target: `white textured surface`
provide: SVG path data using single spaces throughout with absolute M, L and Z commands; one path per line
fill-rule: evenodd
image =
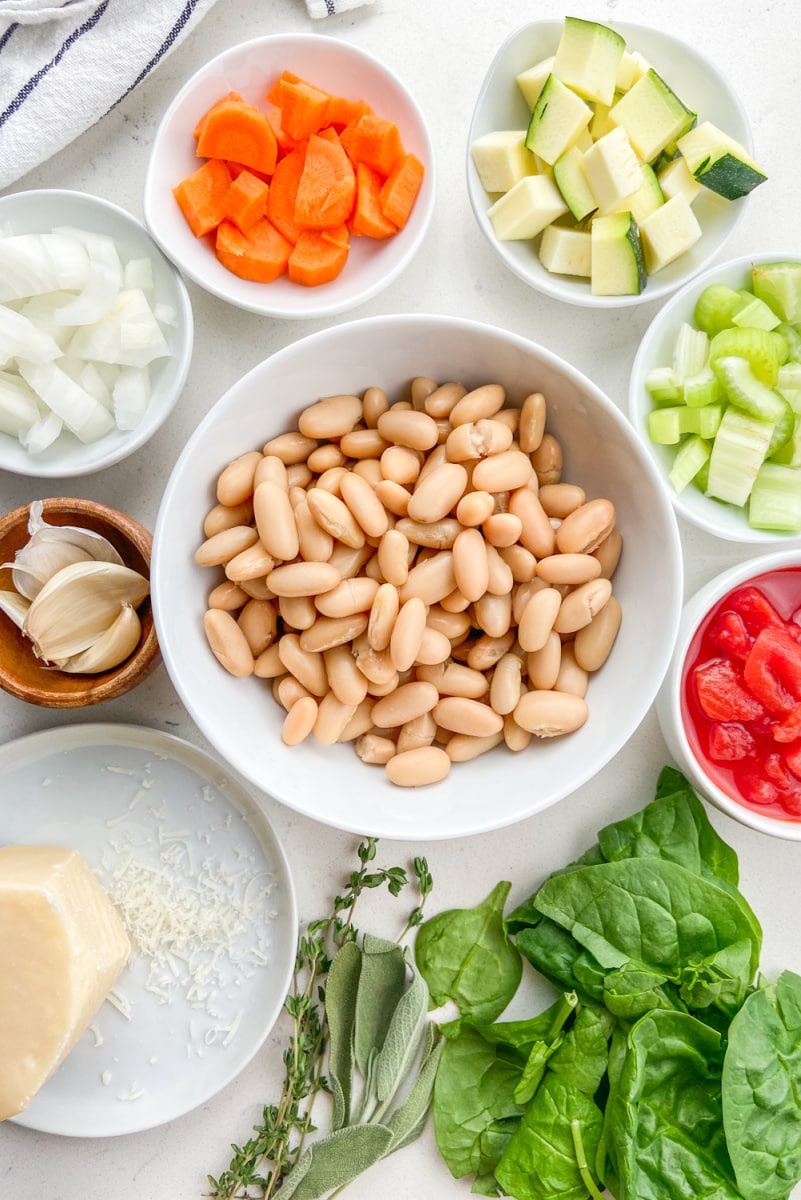
M 533 16 L 528 0 L 467 0 L 459 5 L 428 0 L 383 0 L 319 24 L 311 22 L 301 0 L 228 0 L 218 5 L 150 80 L 72 146 L 16 184 L 14 188 L 63 186 L 95 191 L 141 215 L 142 184 L 151 140 L 162 112 L 193 70 L 227 46 L 266 33 L 322 29 L 371 51 L 399 73 L 428 114 L 438 157 L 439 189 L 434 218 L 422 252 L 402 276 L 352 317 L 395 311 L 435 311 L 501 324 L 569 358 L 625 409 L 629 372 L 638 342 L 657 306 L 598 314 L 562 305 L 530 292 L 503 268 L 475 225 L 465 192 L 464 151 L 472 107 L 484 73 L 502 40 Z M 245 1140 L 264 1103 L 274 1101 L 285 1031 L 282 1026 L 241 1076 L 212 1101 L 168 1126 L 120 1139 L 62 1140 L 9 1125 L 0 1128 L 0 1194 L 80 1200 L 88 1193 L 120 1200 L 194 1200 L 204 1192 L 206 1176 L 227 1166 L 230 1142 Z M 788 147 L 798 110 L 794 60 L 796 5 L 789 0 L 771 3 L 679 0 L 669 6 L 650 0 L 620 0 L 616 3 L 582 2 L 569 10 L 579 16 L 652 24 L 703 48 L 736 84 L 752 122 L 756 151 L 770 178 L 754 195 L 727 255 L 778 247 L 801 255 L 797 204 L 801 166 Z M 645 804 L 667 754 L 653 711 L 627 747 L 589 784 L 556 807 L 518 826 L 474 838 L 421 846 L 384 842 L 378 852 L 386 865 L 426 851 L 436 883 L 431 909 L 475 903 L 501 878 L 513 880 L 512 902 L 526 896 L 548 872 L 585 848 L 599 826 Z M 196 320 L 196 352 L 184 397 L 157 437 L 124 464 L 83 481 L 79 494 L 114 504 L 152 527 L 162 489 L 181 446 L 209 406 L 244 372 L 292 339 L 329 323 L 285 324 L 234 311 L 190 285 Z M 742 884 L 765 928 L 763 967 L 771 975 L 783 966 L 801 969 L 795 910 L 800 847 L 758 834 L 715 814 L 715 825 L 740 854 Z M 296 878 L 301 919 L 323 913 L 352 863 L 356 838 L 326 829 L 264 798 L 265 807 L 287 851 Z M 352 1200 L 468 1197 L 469 1184 L 452 1181 L 436 1154 L 430 1129 L 421 1141 L 354 1183 L 346 1193 Z M 147 723 L 201 743 L 162 666 L 137 692 L 69 720 L 114 720 Z M 752 554 L 749 547 L 716 541 L 683 524 L 688 595 L 719 570 Z M 7 739 L 65 722 L 65 717 L 0 696 L 0 737 Z M 3 511 L 41 496 L 44 484 L 5 475 L 0 478 L 0 507 Z M 362 922 L 393 931 L 401 905 L 383 902 L 372 923 L 369 901 Z M 71 494 L 79 483 L 50 480 L 43 494 Z M 536 16 L 562 18 L 565 7 L 541 0 Z

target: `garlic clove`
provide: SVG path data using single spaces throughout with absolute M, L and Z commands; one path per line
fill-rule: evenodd
M 122 603 L 137 607 L 149 593 L 149 583 L 141 574 L 127 567 L 111 563 L 90 561 L 72 564 L 62 569 L 45 584 L 26 614 L 23 632 L 32 640 L 37 656 L 50 662 L 59 663 L 85 651 L 105 632 L 117 617 Z
M 8 616 L 18 628 L 23 629 L 25 618 L 31 603 L 26 598 L 13 591 L 0 591 L 0 610 Z
M 2 565 L 11 568 L 12 582 L 14 587 L 19 594 L 32 601 L 50 578 L 63 568 L 77 562 L 92 561 L 90 555 L 79 546 L 62 539 L 39 538 L 30 541 L 16 553 L 14 562 Z
M 141 636 L 141 622 L 133 606 L 125 602 L 116 618 L 103 634 L 98 637 L 87 650 L 68 659 L 60 665 L 60 669 L 68 673 L 92 674 L 109 670 L 123 663 L 136 648 Z

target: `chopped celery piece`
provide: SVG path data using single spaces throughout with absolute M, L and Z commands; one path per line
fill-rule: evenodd
M 755 418 L 766 421 L 777 421 L 784 411 L 786 402 L 774 388 L 766 385 L 757 377 L 746 358 L 732 354 L 716 358 L 712 363 L 712 369 L 718 380 L 727 399 Z
M 732 315 L 732 324 L 737 327 L 759 328 L 771 331 L 781 324 L 781 319 L 770 307 L 767 303 L 757 297 L 752 296 Z
M 682 401 L 682 384 L 672 367 L 653 367 L 647 373 L 645 381 L 645 387 L 654 403 L 661 406 L 678 404 Z
M 793 360 L 779 366 L 776 388 L 781 391 L 801 389 L 801 361 Z
M 675 372 L 682 380 L 689 376 L 697 374 L 706 365 L 709 348 L 709 339 L 703 331 L 695 329 L 689 322 L 683 322 L 680 327 L 674 348 L 672 364 Z
M 696 302 L 694 313 L 694 319 L 697 326 L 711 337 L 722 330 L 731 326 L 733 315 L 742 304 L 742 297 L 739 292 L 723 284 L 709 284 L 701 293 Z
M 720 385 L 714 371 L 707 365 L 695 374 L 685 378 L 683 385 L 683 395 L 684 403 L 690 407 L 700 407 L 710 404 L 717 403 L 720 399 Z
M 785 388 L 781 390 L 782 396 L 786 399 L 790 406 L 796 414 L 801 414 L 801 388 Z
M 737 329 L 729 328 L 722 330 L 713 336 L 710 344 L 709 359 L 711 366 L 718 357 L 734 355 L 748 359 L 754 373 L 761 382 L 773 387 L 777 379 L 780 362 L 786 361 L 787 345 L 782 335 L 777 332 L 750 328 Z
M 783 321 L 794 322 L 801 320 L 801 261 L 775 261 L 770 263 L 755 264 L 752 269 L 752 284 L 754 295 L 763 300 L 778 314 Z
M 742 507 L 746 504 L 758 472 L 766 457 L 773 432 L 773 423 L 756 419 L 730 405 L 724 413 L 715 438 L 709 462 L 709 476 L 706 493 L 716 498 Z
M 692 435 L 683 442 L 678 448 L 668 478 L 675 491 L 679 493 L 693 480 L 708 461 L 711 454 L 711 446 L 708 441 L 696 435 Z
M 796 468 L 801 467 L 801 417 L 796 412 L 792 434 L 785 443 L 770 455 L 770 461 Z
M 667 445 L 677 444 L 686 434 L 693 434 L 709 440 L 714 437 L 722 419 L 723 409 L 721 405 L 711 404 L 700 408 L 689 408 L 684 405 L 653 409 L 648 417 L 648 430 L 650 439 L 658 444 Z
M 711 457 L 706 461 L 691 481 L 691 484 L 706 495 L 708 490 L 709 466 Z
M 749 523 L 753 528 L 792 533 L 801 531 L 801 472 L 792 467 L 771 462 L 763 464 L 757 474 L 752 490 L 749 505 Z
M 793 325 L 783 321 L 777 328 L 777 332 L 783 336 L 787 345 L 787 359 L 796 361 L 801 360 L 801 332 Z
M 682 423 L 682 429 L 684 433 L 695 434 L 705 439 L 714 438 L 719 428 L 724 412 L 724 406 L 717 404 L 711 404 L 698 408 L 685 408 Z

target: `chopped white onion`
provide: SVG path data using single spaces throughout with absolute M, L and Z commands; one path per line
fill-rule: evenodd
M 36 363 L 21 359 L 17 361 L 21 375 L 45 405 L 60 417 L 64 425 L 84 443 L 96 441 L 114 428 L 115 423 L 112 414 L 55 363 Z
M 19 435 L 19 441 L 28 452 L 33 455 L 41 453 L 54 443 L 62 433 L 63 423 L 60 417 L 53 411 L 49 411 Z
M 0 371 L 0 431 L 15 437 L 39 420 L 40 412 L 35 395 L 25 382 L 18 376 Z
M 83 288 L 88 272 L 88 256 L 85 247 L 75 237 L 53 232 L 41 234 L 20 234 L 0 238 L 0 303 L 60 290 L 73 291 Z
M 143 416 L 150 399 L 150 378 L 147 368 L 126 366 L 121 368 L 113 389 L 113 412 L 118 428 L 128 430 L 135 428 Z
M 77 230 L 63 230 L 64 234 L 71 234 L 86 247 L 89 261 L 86 282 L 82 292 L 56 312 L 56 319 L 63 325 L 88 325 L 102 318 L 109 310 L 121 289 L 123 281 L 123 269 L 115 243 L 110 237 Z
M 0 306 L 0 367 L 4 367 L 14 359 L 20 357 L 39 362 L 52 361 L 60 356 L 61 349 L 54 339 L 48 334 L 39 330 L 33 322 L 22 314 L 8 307 Z

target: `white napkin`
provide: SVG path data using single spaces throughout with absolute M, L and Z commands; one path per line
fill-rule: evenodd
M 373 0 L 305 0 L 309 16 L 313 18 L 323 18 L 336 15 L 341 13 L 373 2 Z
M 6 187 L 70 143 L 105 114 L 147 76 L 187 36 L 210 9 L 216 0 L 60 0 L 0 0 L 0 188 Z

